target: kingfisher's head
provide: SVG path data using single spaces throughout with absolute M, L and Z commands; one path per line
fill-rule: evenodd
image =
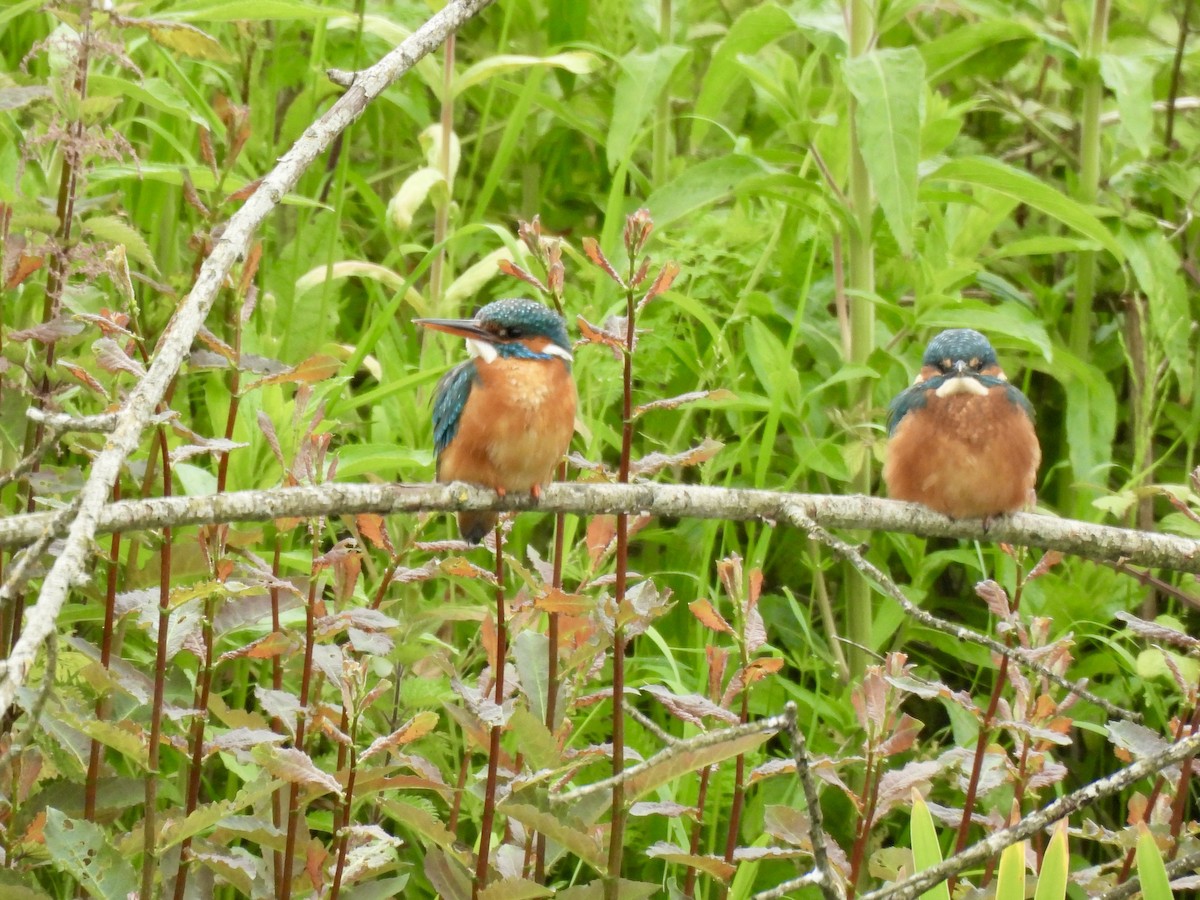
M 570 342 L 562 316 L 543 304 L 527 299 L 504 299 L 488 304 L 480 309 L 472 319 L 415 319 L 416 324 L 466 338 L 471 353 L 489 363 L 498 357 L 535 358 L 558 357 L 569 363 L 572 359 Z

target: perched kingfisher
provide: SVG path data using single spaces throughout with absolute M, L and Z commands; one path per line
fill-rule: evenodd
M 1024 508 L 1032 502 L 1041 452 L 1035 431 L 1033 408 L 1020 390 L 1008 382 L 986 337 L 973 329 L 947 329 L 928 344 L 917 380 L 893 400 L 888 411 L 889 438 L 883 475 L 891 498 L 918 502 L 952 518 L 986 518 Z
M 509 491 L 529 491 L 537 499 L 543 486 L 549 483 L 573 436 L 577 399 L 576 389 L 571 373 L 572 353 L 563 317 L 544 305 L 527 299 L 506 299 L 487 304 L 471 319 L 415 319 L 416 323 L 465 338 L 471 358 L 450 370 L 436 386 L 433 410 L 433 427 L 437 464 L 436 477 L 439 482 L 461 481 L 491 488 L 501 495 Z M 461 536 L 470 543 L 479 543 L 495 525 L 498 517 L 495 512 L 458 512 Z

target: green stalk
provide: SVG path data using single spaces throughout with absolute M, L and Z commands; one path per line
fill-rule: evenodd
M 849 299 L 850 331 L 850 361 L 855 364 L 865 364 L 874 347 L 874 308 L 869 298 L 875 290 L 872 232 L 873 205 L 870 178 L 860 151 L 855 117 L 857 103 L 851 95 L 849 102 L 850 142 L 849 200 L 855 225 L 849 236 L 847 280 L 851 295 Z M 859 678 L 864 673 L 872 628 L 871 589 L 865 578 L 855 570 L 849 570 L 847 584 L 847 634 L 851 643 L 849 661 L 851 674 Z M 847 0 L 851 57 L 862 56 L 869 48 L 874 24 L 872 8 L 865 0 Z M 866 495 L 871 492 L 872 476 L 871 456 L 864 452 L 859 470 L 853 475 L 852 486 L 854 492 Z M 860 419 L 866 419 L 872 404 L 871 382 L 864 378 L 854 400 Z
M 1101 128 L 1100 120 L 1103 86 L 1099 70 L 1099 56 L 1106 46 L 1109 0 L 1095 0 L 1091 27 L 1081 66 L 1083 81 L 1083 91 L 1080 130 L 1080 175 L 1076 193 L 1078 201 L 1085 204 L 1093 204 L 1097 200 L 1100 177 Z M 1086 357 L 1091 335 L 1091 315 L 1095 291 L 1095 273 L 1096 255 L 1094 251 L 1082 251 L 1077 254 L 1075 297 L 1070 321 L 1069 346 L 1072 352 L 1081 359 Z
M 669 157 L 670 127 L 670 99 L 668 90 L 664 89 L 658 100 L 652 140 L 653 155 L 652 160 L 652 181 L 655 186 L 660 186 L 666 182 Z M 672 0 L 660 0 L 660 43 L 664 46 L 672 44 Z
M 450 193 L 450 174 L 451 136 L 453 129 L 454 107 L 453 86 L 455 54 L 455 36 L 452 32 L 445 40 L 441 116 L 441 150 L 439 158 L 439 166 L 445 181 L 445 196 L 438 201 L 435 214 L 434 244 L 439 247 L 431 268 L 428 302 L 431 310 L 440 311 L 445 276 L 446 250 L 441 246 L 449 231 Z

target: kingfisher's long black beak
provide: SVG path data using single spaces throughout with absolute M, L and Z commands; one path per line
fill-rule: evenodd
M 440 331 L 467 339 L 472 339 L 492 343 L 497 343 L 497 336 L 483 329 L 475 319 L 468 319 L 416 318 L 413 322 L 426 328 Z

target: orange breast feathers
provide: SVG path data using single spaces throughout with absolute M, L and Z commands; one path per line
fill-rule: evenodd
M 983 395 L 967 391 L 942 397 L 929 390 L 925 406 L 906 413 L 889 440 L 884 476 L 891 498 L 921 503 L 952 518 L 986 517 L 1022 509 L 1032 502 L 1041 452 L 1030 417 L 1007 394 L 1003 386 L 993 386 Z
M 499 491 L 530 491 L 551 482 L 556 467 L 566 452 L 573 434 L 577 400 L 575 384 L 563 359 L 518 359 L 499 357 L 490 362 L 476 358 L 478 378 L 470 390 L 456 435 L 439 458 L 438 480 L 443 482 L 459 480 L 489 487 Z

